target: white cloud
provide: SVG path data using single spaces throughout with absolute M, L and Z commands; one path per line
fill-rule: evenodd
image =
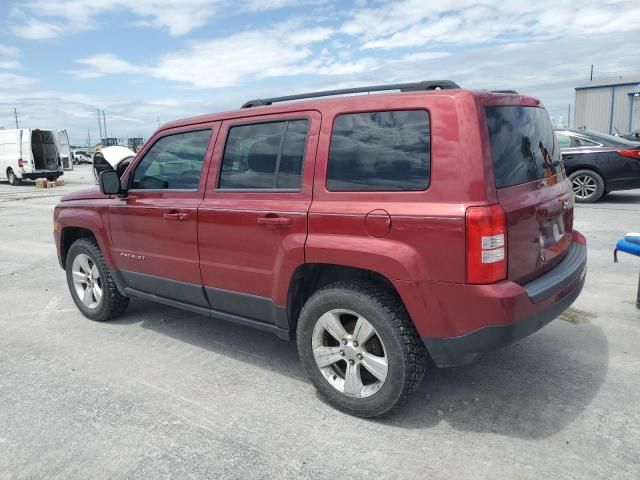
M 285 69 L 294 65 L 310 56 L 313 51 L 304 43 L 290 45 L 284 37 L 272 31 L 247 31 L 227 37 L 193 43 L 188 49 L 172 53 L 161 58 L 149 71 L 153 76 L 199 87 L 222 87 L 236 85 L 249 76 L 266 77 L 270 68 L 277 68 Z
M 22 23 L 12 26 L 11 30 L 15 35 L 25 39 L 36 40 L 42 40 L 56 37 L 63 32 L 63 28 L 56 24 L 36 19 L 37 18 L 31 18 Z
M 68 72 L 78 78 L 96 78 L 108 75 L 112 75 L 132 73 L 139 73 L 144 71 L 143 67 L 138 67 L 131 64 L 117 56 L 111 53 L 101 53 L 85 58 L 76 60 L 74 62 L 85 66 L 83 69 L 68 70 Z
M 51 38 L 65 33 L 96 28 L 99 24 L 101 16 L 107 13 L 127 12 L 138 16 L 143 25 L 167 29 L 170 35 L 175 36 L 183 35 L 206 24 L 207 21 L 217 13 L 222 0 L 75 0 L 71 1 L 47 0 L 30 0 L 15 8 L 12 13 L 15 20 L 22 21 L 14 26 L 13 30 L 16 35 L 32 39 Z M 53 18 L 57 23 L 47 23 Z
M 20 91 L 32 86 L 37 83 L 37 79 L 30 77 L 15 74 L 11 73 L 0 72 L 0 85 L 4 86 L 0 91 L 1 92 L 6 89 L 9 90 L 11 89 Z
M 63 0 L 28 0 L 12 10 L 13 24 L 12 31 L 17 35 L 29 39 L 46 39 L 78 31 L 99 28 L 101 17 L 107 14 L 127 13 L 135 16 L 130 23 L 134 26 L 166 29 L 171 36 L 181 36 L 205 25 L 212 18 L 217 15 L 231 16 L 240 12 L 259 12 L 306 5 L 324 3 L 325 0 Z
M 15 47 L 0 44 L 0 69 L 14 69 L 20 67 L 20 62 L 16 59 L 19 55 L 20 51 Z
M 578 6 L 572 0 L 540 0 L 536 2 L 525 0 L 485 0 L 481 3 L 471 0 L 440 0 L 432 2 L 421 0 L 396 0 L 379 3 L 372 7 L 356 9 L 343 24 L 341 29 L 343 33 L 358 38 L 365 49 L 387 49 L 450 44 L 478 45 L 524 38 L 528 41 L 547 38 L 558 38 L 568 35 L 580 35 L 632 31 L 640 29 L 640 4 L 635 0 L 585 0 Z
M 401 61 L 406 62 L 423 62 L 435 59 L 442 58 L 452 55 L 447 52 L 418 52 L 404 55 L 401 59 Z

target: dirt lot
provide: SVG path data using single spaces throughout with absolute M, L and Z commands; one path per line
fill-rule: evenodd
M 624 232 L 640 230 L 640 191 L 615 193 L 596 205 L 576 207 L 576 226 L 589 238 L 589 271 L 584 292 L 569 312 L 536 334 L 508 348 L 489 354 L 470 367 L 431 371 L 414 400 L 390 419 L 366 421 L 338 413 L 319 399 L 299 364 L 294 346 L 266 333 L 135 300 L 120 320 L 102 325 L 81 317 L 68 294 L 63 271 L 58 267 L 52 236 L 51 211 L 62 193 L 85 187 L 92 179 L 87 165 L 63 177 L 68 185 L 50 191 L 0 182 L 0 478 L 371 478 L 505 478 L 625 478 L 640 479 L 640 311 L 634 308 L 640 260 L 622 254 L 620 265 L 612 262 L 612 246 Z

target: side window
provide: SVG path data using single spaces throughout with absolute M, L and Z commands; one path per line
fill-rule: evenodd
M 387 111 L 338 115 L 334 122 L 329 155 L 327 177 L 327 188 L 332 191 L 417 191 L 426 189 L 429 183 L 430 171 L 430 127 L 428 113 L 423 110 Z
M 573 137 L 575 144 L 576 147 L 587 147 L 598 146 L 599 144 L 581 137 Z
M 224 150 L 219 188 L 224 189 L 273 189 L 296 190 L 300 189 L 306 142 L 309 126 L 309 119 L 284 121 L 236 126 L 230 128 Z
M 203 162 L 212 132 L 210 129 L 168 135 L 161 138 L 150 148 L 136 167 L 130 189 L 164 189 L 197 190 L 199 183 Z
M 570 136 L 564 134 L 556 133 L 556 139 L 560 148 L 562 149 L 565 148 L 570 148 L 572 143 L 571 137 L 568 137 Z

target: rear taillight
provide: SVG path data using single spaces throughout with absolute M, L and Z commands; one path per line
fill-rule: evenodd
M 506 218 L 503 208 L 498 204 L 487 206 L 471 207 L 466 210 L 467 263 L 466 275 L 467 283 L 481 284 L 492 283 L 505 279 L 507 267 Z
M 629 158 L 640 159 L 640 149 L 628 149 L 626 150 L 618 150 L 617 153 L 621 155 Z
M 23 168 L 24 166 L 24 161 L 22 159 L 18 159 L 18 166 L 19 168 Z

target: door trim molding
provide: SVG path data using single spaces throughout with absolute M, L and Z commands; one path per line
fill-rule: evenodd
M 202 285 L 189 283 L 141 273 L 124 270 L 120 270 L 123 278 L 127 286 L 139 291 L 197 306 L 208 308 L 210 306 L 202 288 Z
M 123 270 L 115 270 L 113 275 L 118 289 L 126 295 L 145 299 L 219 319 L 276 333 L 281 338 L 290 339 L 287 309 L 277 305 L 269 298 L 241 292 L 232 291 L 179 281 L 156 276 Z

